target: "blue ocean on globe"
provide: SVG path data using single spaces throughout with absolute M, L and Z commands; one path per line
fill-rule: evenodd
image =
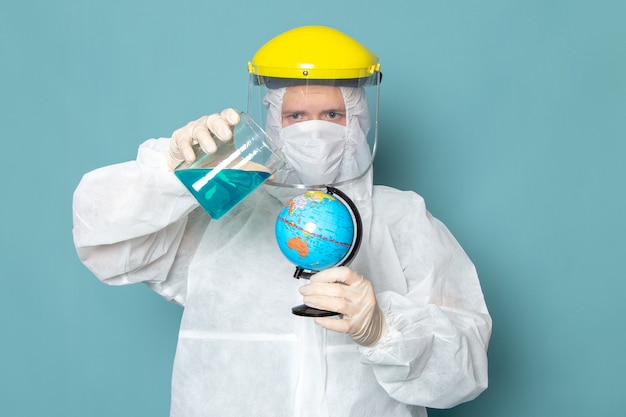
M 352 214 L 343 202 L 330 194 L 320 191 L 308 191 L 290 200 L 278 215 L 275 227 L 276 240 L 281 251 L 290 262 L 303 269 L 314 271 L 318 271 L 338 265 L 347 255 L 352 245 L 355 235 L 355 231 Z

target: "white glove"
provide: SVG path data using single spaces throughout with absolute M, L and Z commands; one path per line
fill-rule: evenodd
M 311 277 L 310 283 L 300 288 L 300 292 L 304 297 L 304 303 L 310 307 L 337 312 L 343 315 L 343 319 L 328 317 L 314 318 L 317 324 L 327 329 L 348 334 L 357 343 L 363 346 L 372 346 L 381 338 L 385 327 L 385 318 L 377 303 L 376 297 L 371 282 L 355 271 L 347 267 L 335 267 L 317 273 Z
M 233 136 L 232 127 L 237 124 L 240 120 L 238 112 L 231 108 L 227 108 L 219 114 L 212 114 L 190 122 L 185 126 L 175 131 L 172 135 L 170 142 L 167 160 L 168 166 L 172 172 L 182 161 L 193 162 L 196 158 L 194 151 L 192 147 L 195 143 L 199 145 L 205 153 L 213 153 L 217 151 L 216 139 L 225 142 L 231 140 Z

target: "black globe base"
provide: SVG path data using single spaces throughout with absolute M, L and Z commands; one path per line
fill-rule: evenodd
M 292 313 L 299 316 L 312 317 L 327 317 L 337 315 L 340 313 L 330 311 L 322 310 L 310 307 L 303 304 L 292 308 Z

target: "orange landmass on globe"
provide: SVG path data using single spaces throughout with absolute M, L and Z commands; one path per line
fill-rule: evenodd
M 301 257 L 303 258 L 307 256 L 309 252 L 307 243 L 302 238 L 298 237 L 294 237 L 287 240 L 287 247 L 290 249 L 296 250 Z

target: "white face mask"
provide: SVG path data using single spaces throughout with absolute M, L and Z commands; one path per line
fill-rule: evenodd
M 312 120 L 293 124 L 282 129 L 283 152 L 287 160 L 304 184 L 313 185 L 331 184 L 338 176 L 343 156 L 346 139 L 346 127 L 332 122 L 317 120 Z

